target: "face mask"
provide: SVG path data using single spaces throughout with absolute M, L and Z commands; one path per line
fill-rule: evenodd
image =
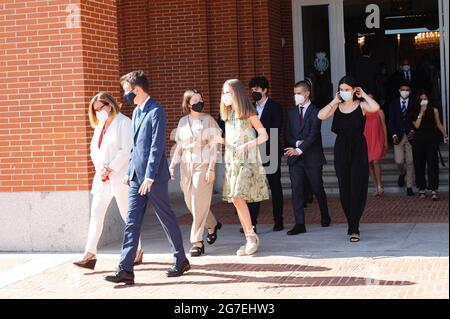
M 96 116 L 99 122 L 103 122 L 107 120 L 109 116 L 108 112 L 105 110 L 103 110 L 99 112 L 96 112 Z
M 420 104 L 421 106 L 426 107 L 428 105 L 429 101 L 427 100 L 421 100 Z
M 204 102 L 198 102 L 192 105 L 192 110 L 196 112 L 202 112 L 202 111 L 204 107 Z
M 260 101 L 262 98 L 262 94 L 259 92 L 255 92 L 257 91 L 253 92 L 252 93 L 252 97 L 255 102 Z
M 341 91 L 340 90 L 340 95 L 343 100 L 345 101 L 349 101 L 353 99 L 353 92 Z
M 229 93 L 227 93 L 222 96 L 222 101 L 225 105 L 226 106 L 231 106 L 233 104 L 233 100 L 231 94 Z
M 410 71 L 411 68 L 410 65 L 403 65 L 402 67 L 403 71 L 407 72 Z
M 134 105 L 134 98 L 137 96 L 131 91 L 127 92 L 123 95 L 123 97 L 125 101 L 128 105 Z
M 305 97 L 303 95 L 299 94 L 295 94 L 295 97 L 294 95 L 296 105 L 303 105 L 303 104 L 305 101 Z
M 399 92 L 401 93 L 400 94 L 403 99 L 407 99 L 410 95 L 410 92 L 408 91 L 403 90 Z

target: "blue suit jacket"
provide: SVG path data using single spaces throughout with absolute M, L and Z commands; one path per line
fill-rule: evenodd
M 133 111 L 132 122 L 132 136 L 133 140 L 131 154 L 128 169 L 128 175 L 130 180 L 136 175 L 138 182 L 142 184 L 145 178 L 151 178 L 155 183 L 162 182 L 167 182 L 170 178 L 166 154 L 166 114 L 163 108 L 151 98 L 147 102 L 137 123 L 136 114 L 137 108 Z
M 400 140 L 406 132 L 407 135 L 411 130 L 414 130 L 414 125 L 407 115 L 404 119 L 401 110 L 401 105 L 400 98 L 397 98 L 390 102 L 389 109 L 389 132 L 391 138 L 395 134 Z M 412 98 L 410 98 L 408 107 L 407 112 L 409 112 L 413 107 L 412 102 L 413 104 Z
M 298 107 L 292 108 L 287 111 L 285 131 L 285 147 L 291 147 L 296 148 L 296 142 L 300 140 L 304 141 L 298 148 L 304 153 L 299 156 L 288 157 L 288 165 L 293 165 L 297 163 L 300 165 L 312 167 L 326 165 L 326 161 L 323 150 L 321 131 L 321 121 L 317 116 L 319 111 L 314 104 L 310 104 L 304 116 L 303 125 L 300 125 L 299 115 L 299 111 Z

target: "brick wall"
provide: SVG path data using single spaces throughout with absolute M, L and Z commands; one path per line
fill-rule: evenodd
M 108 91 L 120 100 L 119 76 L 133 70 L 142 69 L 149 75 L 151 95 L 166 108 L 168 115 L 168 133 L 174 128 L 182 114 L 180 105 L 185 88 L 196 87 L 204 93 L 206 108 L 214 117 L 218 116 L 221 89 L 225 80 L 238 77 L 246 84 L 253 75 L 265 75 L 271 82 L 271 95 L 285 107 L 291 105 L 294 76 L 291 5 L 289 0 L 232 0 L 228 1 L 210 0 L 132 0 L 72 1 L 72 9 L 80 10 L 80 25 L 76 25 L 76 19 L 71 19 L 67 1 L 31 1 L 5 0 L 0 3 L 0 77 L 3 93 L 0 104 L 0 192 L 31 191 L 89 190 L 93 172 L 89 156 L 89 142 L 92 134 L 87 115 L 87 105 L 91 97 L 99 91 Z M 124 107 L 123 112 L 129 116 L 132 108 Z M 286 44 L 282 48 L 282 37 Z
M 92 132 L 88 122 L 87 111 L 88 102 L 95 92 L 102 90 L 117 92 L 118 64 L 116 13 L 115 1 L 109 0 L 90 2 L 72 1 L 69 7 L 67 1 L 31 1 L 5 0 L 0 3 L 0 79 L 2 83 L 2 97 L 0 101 L 0 192 L 39 191 L 88 190 L 93 175 L 89 157 L 89 143 Z M 76 18 L 79 11 L 80 19 Z
M 293 64 L 292 39 L 287 39 L 287 47 L 282 48 L 281 39 L 284 31 L 288 31 L 286 19 L 291 21 L 290 12 L 288 18 L 284 17 L 290 7 L 286 0 L 259 0 L 255 1 L 245 0 L 217 1 L 195 0 L 184 1 L 180 0 L 165 1 L 161 0 L 148 1 L 142 0 L 131 1 L 118 0 L 118 15 L 120 59 L 120 73 L 124 74 L 134 69 L 142 69 L 149 74 L 151 95 L 165 107 L 168 112 L 168 132 L 175 127 L 181 115 L 180 105 L 183 92 L 186 88 L 195 87 L 203 92 L 206 102 L 206 108 L 214 117 L 218 117 L 221 88 L 224 82 L 231 78 L 240 78 L 246 85 L 253 75 L 265 75 L 271 82 L 271 95 L 284 105 L 291 102 L 292 98 L 293 66 L 285 66 L 285 58 Z M 125 113 L 130 115 L 130 109 L 126 108 Z M 289 91 L 284 87 L 289 84 Z M 285 81 L 287 72 L 289 80 Z

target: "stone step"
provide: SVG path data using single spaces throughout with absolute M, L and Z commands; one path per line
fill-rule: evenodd
M 404 193 L 406 189 L 398 187 L 397 183 L 398 177 L 398 172 L 397 167 L 394 161 L 393 149 L 390 149 L 385 158 L 381 161 L 382 169 L 382 179 L 385 192 L 390 193 Z M 334 155 L 332 149 L 325 149 L 324 153 L 327 160 L 327 164 L 323 166 L 323 174 L 324 186 L 327 193 L 334 194 L 339 193 L 338 186 L 338 181 L 335 173 L 334 164 Z M 440 169 L 439 180 L 440 191 L 449 191 L 449 150 L 446 144 L 440 146 L 442 156 L 443 156 L 446 167 L 439 166 Z M 289 176 L 289 169 L 286 162 L 284 161 L 281 166 L 281 180 L 284 193 L 291 193 L 291 184 Z M 369 184 L 369 192 L 374 192 L 372 179 L 370 177 Z

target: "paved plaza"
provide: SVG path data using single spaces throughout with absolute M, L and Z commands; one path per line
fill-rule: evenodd
M 331 196 L 329 200 L 333 225 L 328 228 L 319 227 L 319 214 L 315 202 L 306 209 L 308 233 L 295 236 L 286 236 L 289 224 L 283 232 L 272 232 L 270 202 L 263 204 L 258 232 L 261 240 L 261 250 L 254 256 L 239 257 L 235 255 L 236 249 L 244 242 L 232 206 L 220 202 L 220 198 L 215 195 L 213 210 L 225 226 L 218 232 L 218 240 L 213 246 L 206 245 L 206 255 L 190 259 L 193 268 L 184 276 L 177 278 L 165 278 L 164 271 L 171 266 L 172 257 L 162 229 L 152 215 L 147 216 L 143 233 L 145 255 L 143 264 L 135 268 L 136 284 L 132 286 L 114 285 L 103 280 L 103 276 L 114 271 L 118 260 L 121 242 L 116 242 L 100 249 L 95 271 L 75 268 L 72 264 L 81 254 L 7 253 L 0 254 L 0 298 L 167 298 L 171 299 L 190 298 L 206 299 L 211 298 L 305 299 L 354 298 L 449 298 L 449 255 L 448 194 L 442 194 L 441 200 L 437 202 L 409 199 L 402 195 L 388 195 L 383 198 L 369 198 L 366 212 L 361 229 L 362 240 L 358 243 L 350 243 L 346 234 L 346 227 L 337 197 Z M 180 220 L 186 251 L 190 248 L 189 242 L 190 218 L 180 198 L 174 198 L 173 203 Z M 292 223 L 290 201 L 286 198 L 286 223 Z

